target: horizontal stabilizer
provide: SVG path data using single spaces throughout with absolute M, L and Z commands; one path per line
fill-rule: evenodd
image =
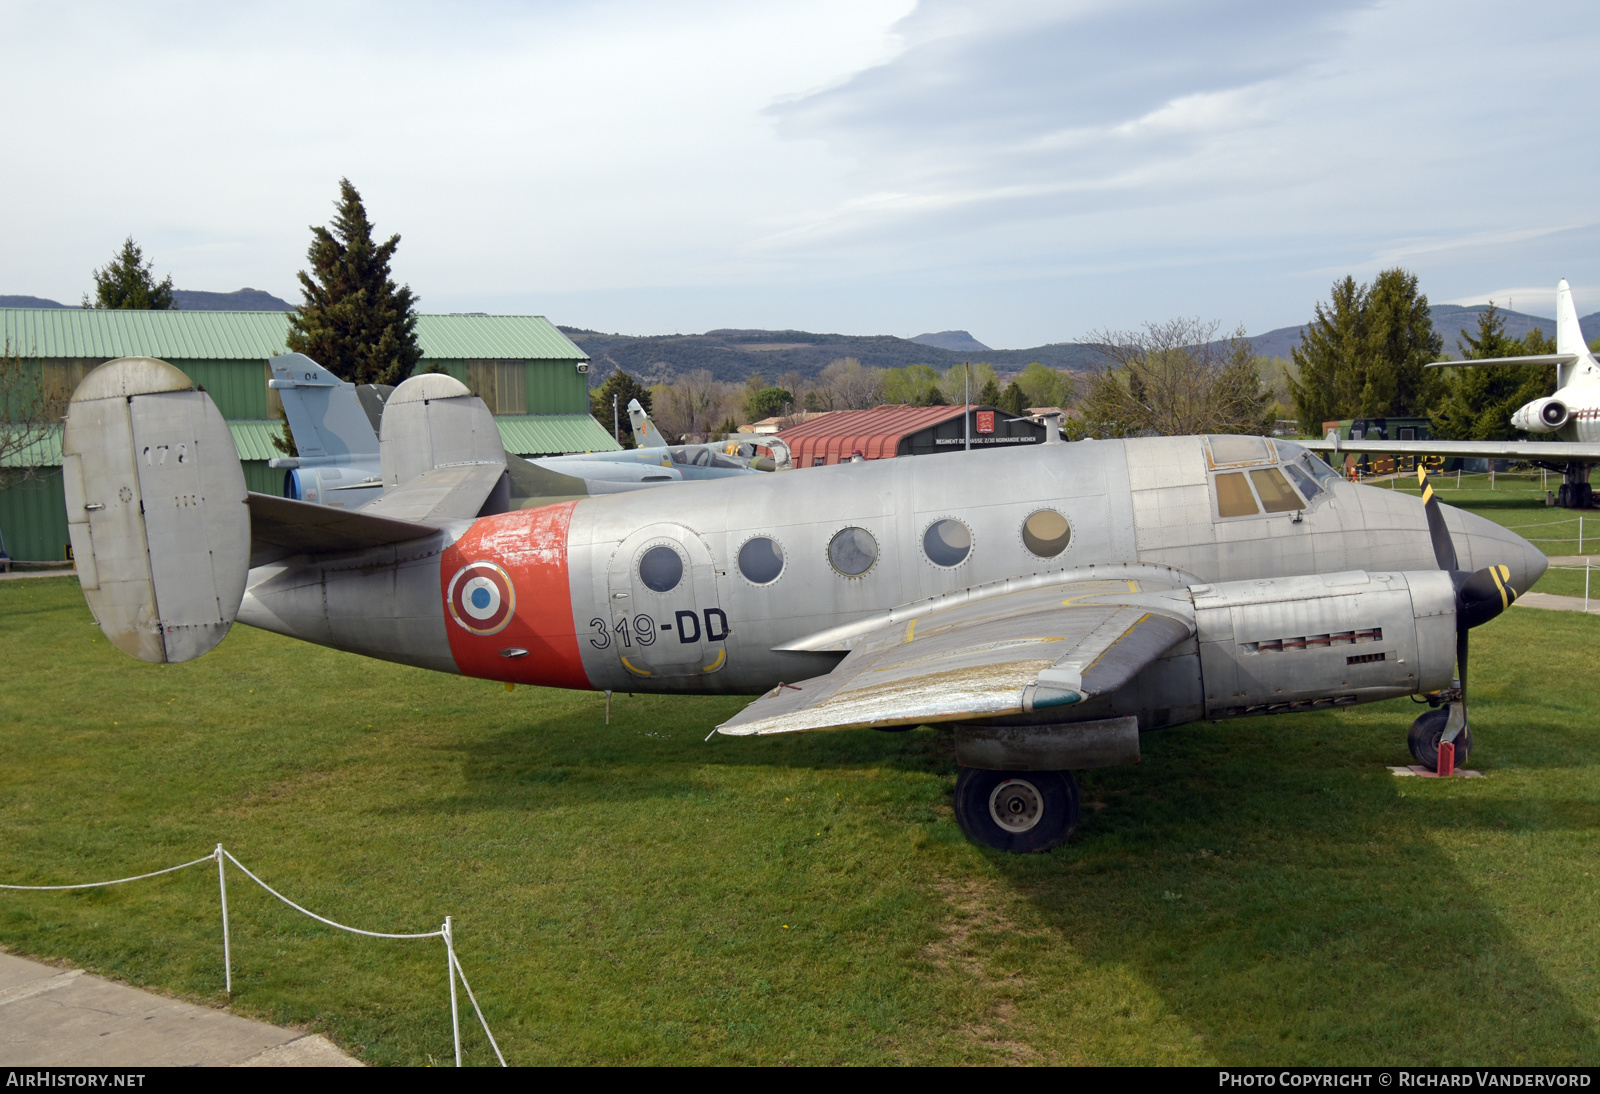
M 479 515 L 505 476 L 505 466 L 485 463 L 472 463 L 436 467 L 386 492 L 357 510 L 357 514 L 392 518 L 399 521 L 436 522 L 450 520 L 469 520 Z
M 434 534 L 438 530 L 433 526 L 362 511 L 355 511 L 251 492 L 247 498 L 251 520 L 252 551 L 258 558 L 263 554 L 305 553 L 310 554 L 340 552 L 405 542 Z
M 1571 353 L 1528 355 L 1511 357 L 1464 360 L 1450 360 L 1428 363 L 1427 368 L 1460 367 L 1519 366 L 1561 366 L 1576 363 L 1579 355 Z

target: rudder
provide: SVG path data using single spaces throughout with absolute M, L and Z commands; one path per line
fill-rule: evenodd
M 70 400 L 63 438 L 63 473 L 69 531 L 84 597 L 109 641 L 130 655 L 149 662 L 182 662 L 203 655 L 223 639 L 238 612 L 248 571 L 251 526 L 243 474 L 228 426 L 208 396 L 172 365 L 150 358 L 121 358 L 96 367 L 77 388 Z

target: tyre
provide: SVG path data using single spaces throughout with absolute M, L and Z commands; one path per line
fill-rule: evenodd
M 1449 719 L 1449 706 L 1442 706 L 1422 714 L 1413 722 L 1408 735 L 1408 748 L 1418 764 L 1430 770 L 1437 771 L 1439 743 Z M 1472 736 L 1470 727 L 1464 727 L 1455 740 L 1455 767 L 1459 769 L 1465 766 L 1472 747 Z
M 1075 778 L 1067 771 L 1008 772 L 961 768 L 957 779 L 954 804 L 958 823 L 967 837 L 984 846 L 1010 852 L 1023 853 L 1048 851 L 1069 839 L 1079 819 L 1079 795 Z

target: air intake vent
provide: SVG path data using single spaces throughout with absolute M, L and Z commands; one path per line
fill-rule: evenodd
M 1347 665 L 1352 665 L 1379 662 L 1386 661 L 1386 653 L 1380 652 L 1373 654 L 1359 655 L 1347 657 Z
M 1381 628 L 1370 629 L 1276 639 L 1242 644 L 1246 653 L 1264 653 L 1293 652 L 1362 643 L 1383 641 L 1383 634 Z M 1374 655 L 1371 660 L 1383 660 L 1382 655 Z

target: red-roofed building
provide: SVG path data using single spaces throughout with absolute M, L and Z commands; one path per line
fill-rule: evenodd
M 1044 443 L 1045 426 L 1029 420 L 1007 421 L 1008 414 L 989 406 L 920 406 L 890 405 L 862 411 L 843 411 L 824 414 L 785 430 L 778 437 L 790 448 L 796 469 L 847 462 L 857 453 L 867 460 L 965 450 L 968 430 L 973 451 Z

